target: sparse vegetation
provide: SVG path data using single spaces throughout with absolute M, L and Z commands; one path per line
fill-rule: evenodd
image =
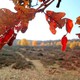
M 79 76 L 80 70 L 80 47 L 77 45 L 79 45 L 79 41 L 76 42 L 77 47 L 76 45 L 75 49 L 71 50 L 69 47 L 71 43 L 74 43 L 71 41 L 70 40 L 67 46 L 68 47 L 66 51 L 64 52 L 61 51 L 61 47 L 56 45 L 56 42 L 54 42 L 51 43 L 55 45 L 53 46 L 16 46 L 10 47 L 6 46 L 1 50 L 0 55 L 0 71 L 1 71 L 0 75 L 0 79 L 3 80 L 12 80 L 9 78 L 13 78 L 13 80 L 27 80 L 26 77 L 27 75 L 28 79 L 29 80 L 35 80 L 33 79 L 38 80 L 66 80 L 68 77 L 68 80 L 79 80 L 80 78 L 80 74 Z M 2 70 L 4 70 L 8 72 L 10 73 L 6 73 L 9 75 L 7 76 L 1 74 L 5 72 Z M 15 78 L 13 77 L 12 76 L 15 72 Z M 11 71 L 14 72 L 14 73 L 9 72 Z M 19 75 L 17 73 L 19 70 Z M 23 76 L 21 78 L 21 75 L 25 75 Z M 38 43 L 37 41 L 37 45 L 39 45 Z M 48 42 L 44 43 L 46 42 L 43 43 L 45 44 Z M 60 42 L 57 42 L 58 43 L 60 44 Z M 11 70 L 9 71 L 6 70 Z M 19 77 L 17 78 L 18 75 Z M 10 74 L 11 76 L 9 76 Z M 24 73 L 21 73 L 22 72 Z M 6 78 L 8 79 L 5 79 Z
M 12 66 L 12 68 L 17 69 L 21 69 L 22 70 L 27 68 L 32 69 L 34 68 L 34 64 L 33 66 L 32 62 L 28 61 L 24 61 L 23 59 L 23 61 L 21 60 L 17 62 Z

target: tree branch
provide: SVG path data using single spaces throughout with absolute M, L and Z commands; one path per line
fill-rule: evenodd
M 58 0 L 57 6 L 55 7 L 59 8 L 61 1 L 62 0 Z
M 45 1 L 38 7 L 36 12 L 44 12 L 44 10 L 55 0 L 48 0 L 46 1 Z

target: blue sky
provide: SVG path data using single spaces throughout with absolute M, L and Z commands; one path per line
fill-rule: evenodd
M 36 15 L 36 16 L 34 20 L 30 21 L 28 28 L 29 29 L 25 32 L 27 33 L 22 34 L 20 31 L 18 35 L 17 34 L 17 39 L 25 38 L 31 40 L 52 40 L 61 39 L 64 34 L 66 34 L 65 26 L 63 29 L 57 29 L 57 34 L 55 35 L 52 34 L 49 29 L 49 25 L 46 21 L 45 19 L 45 15 L 43 13 L 39 13 L 37 14 Z M 73 23 L 75 24 L 76 18 L 76 17 L 80 16 L 80 0 L 73 0 L 75 1 L 71 0 L 62 0 L 60 7 L 61 8 L 56 8 L 57 0 L 56 0 L 45 10 L 52 10 L 56 12 L 65 12 L 66 14 L 65 18 L 66 17 L 71 19 L 75 22 Z M 0 8 L 7 8 L 13 11 L 14 11 L 14 4 L 9 0 L 1 0 L 0 3 Z M 80 28 L 79 30 L 78 25 L 75 25 L 74 26 L 74 27 L 71 33 L 67 35 L 68 39 L 71 39 L 78 38 L 75 34 L 79 32 L 80 32 Z M 1 3 L 4 2 L 4 4 Z M 36 0 L 35 1 L 36 3 Z

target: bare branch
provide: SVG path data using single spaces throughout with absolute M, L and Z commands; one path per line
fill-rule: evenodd
M 55 0 L 48 0 L 46 1 L 45 1 L 37 8 L 37 12 L 44 12 L 44 10 Z
M 55 7 L 59 8 L 61 1 L 62 0 L 58 0 L 57 6 Z

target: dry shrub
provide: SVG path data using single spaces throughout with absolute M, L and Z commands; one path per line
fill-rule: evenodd
M 21 62 L 21 60 L 17 62 L 12 66 L 12 68 L 17 69 L 21 69 L 22 70 L 27 68 L 32 69 L 34 68 L 34 64 L 33 66 L 32 62 L 28 61 L 24 61 L 22 60 Z

